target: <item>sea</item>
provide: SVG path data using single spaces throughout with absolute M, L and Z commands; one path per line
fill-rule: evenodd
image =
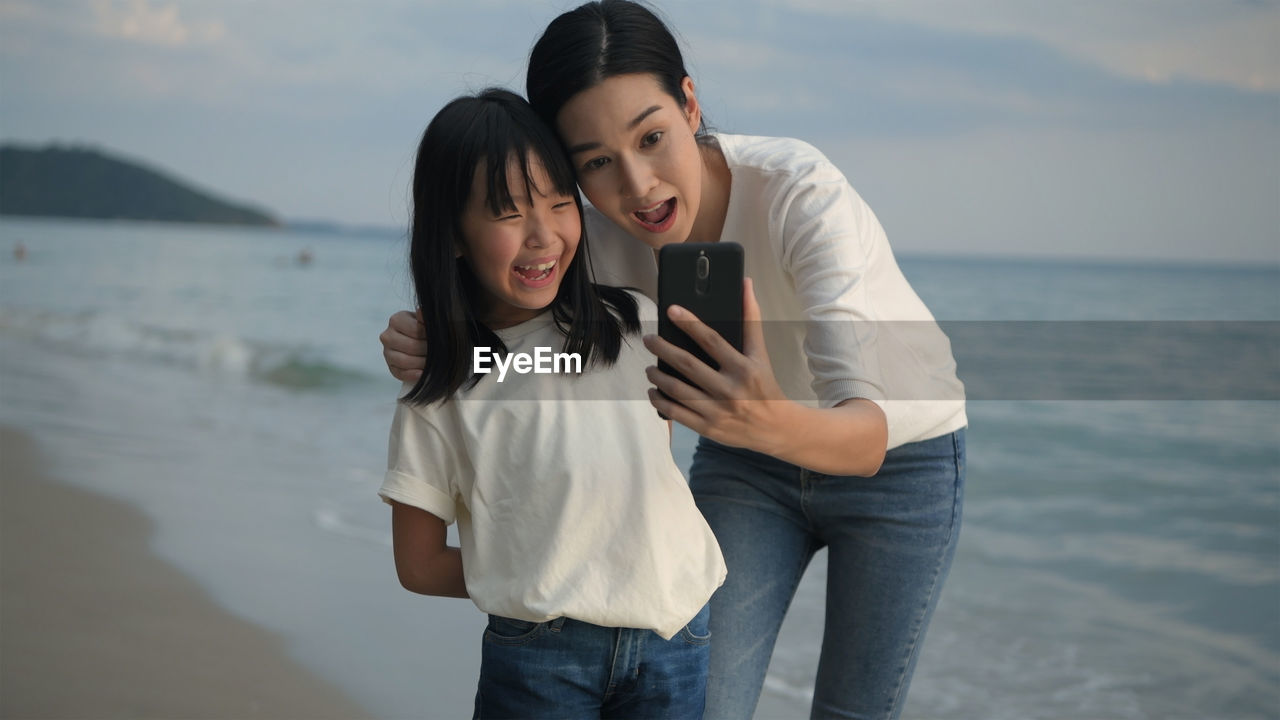
M 960 547 L 921 653 L 904 717 L 971 720 L 1215 718 L 1280 718 L 1280 263 L 1234 266 L 902 255 L 901 268 L 952 337 L 962 377 L 969 386 L 968 474 Z M 377 497 L 398 383 L 386 371 L 378 338 L 391 313 L 412 304 L 405 237 L 392 232 L 324 232 L 139 223 L 0 218 L 0 422 L 33 435 L 59 478 L 137 506 L 154 522 L 153 551 L 195 580 L 227 611 L 282 639 L 290 655 L 382 719 L 466 717 L 474 694 L 483 616 L 468 601 L 418 597 L 399 588 L 392 565 L 388 510 Z M 757 718 L 806 718 L 822 631 L 826 558 L 820 551 L 805 575 L 778 640 Z M 686 471 L 696 437 L 677 427 L 672 450 Z M 1022 340 L 1048 334 L 1076 339 L 1042 345 Z

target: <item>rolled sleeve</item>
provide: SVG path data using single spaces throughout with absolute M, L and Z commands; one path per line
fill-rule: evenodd
M 437 428 L 414 407 L 403 403 L 398 403 L 392 425 L 388 448 L 388 467 L 378 494 L 385 502 L 394 501 L 424 510 L 448 523 L 454 522 L 457 514 L 456 466 L 454 450 Z

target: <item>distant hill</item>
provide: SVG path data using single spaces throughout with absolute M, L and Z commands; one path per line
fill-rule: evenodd
M 195 189 L 187 183 L 145 166 L 88 148 L 51 145 L 40 148 L 30 148 L 8 144 L 0 146 L 0 215 L 146 220 L 272 226 L 281 224 L 266 211 L 217 198 Z

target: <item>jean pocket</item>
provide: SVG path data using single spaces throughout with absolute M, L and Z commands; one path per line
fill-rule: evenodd
M 489 621 L 484 634 L 484 641 L 505 645 L 519 645 L 527 643 L 539 635 L 547 623 L 538 623 L 489 614 Z
M 709 628 L 709 607 L 704 607 L 691 621 L 682 628 L 679 634 L 684 641 L 693 645 L 705 645 L 709 643 L 711 638 L 711 632 Z

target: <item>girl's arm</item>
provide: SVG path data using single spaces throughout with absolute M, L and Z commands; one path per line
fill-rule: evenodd
M 436 516 L 421 509 L 391 500 L 394 560 L 398 577 L 404 589 L 426 595 L 469 598 L 465 584 L 460 549 L 446 545 L 446 523 Z
M 811 408 L 787 399 L 776 381 L 765 346 L 760 312 L 750 278 L 744 282 L 744 345 L 742 354 L 690 313 L 673 305 L 668 316 L 720 364 L 718 373 L 688 353 L 652 334 L 643 339 L 649 350 L 672 365 L 699 387 L 683 383 L 651 366 L 647 371 L 650 380 L 675 402 L 650 389 L 650 402 L 663 414 L 716 441 L 765 453 L 796 465 L 827 474 L 868 476 L 876 474 L 884 459 L 888 435 L 886 416 L 877 404 L 867 399 L 849 398 L 828 409 Z

